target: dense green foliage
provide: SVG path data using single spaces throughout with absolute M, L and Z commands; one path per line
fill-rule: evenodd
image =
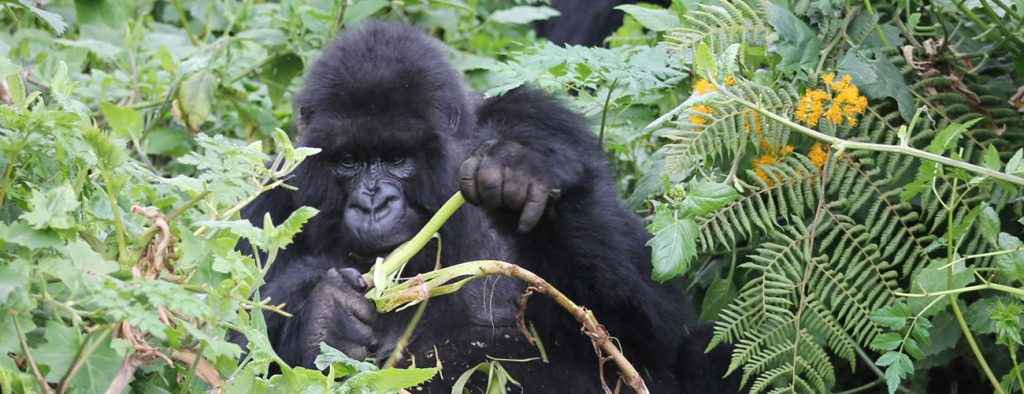
M 326 347 L 317 364 L 330 374 L 294 367 L 266 377 L 277 357 L 268 344 L 261 310 L 283 311 L 257 294 L 264 271 L 316 210 L 300 209 L 285 222 L 255 229 L 237 213 L 261 191 L 286 186 L 287 174 L 315 149 L 292 148 L 286 133 L 292 120 L 291 100 L 304 69 L 340 28 L 370 17 L 399 20 L 424 27 L 451 47 L 451 59 L 474 87 L 493 96 L 527 83 L 557 93 L 589 119 L 615 166 L 621 193 L 630 207 L 650 219 L 655 281 L 683 280 L 700 302 L 701 319 L 717 327 L 713 345 L 734 344 L 731 370 L 754 392 L 826 392 L 856 389 L 927 393 L 950 385 L 1009 393 L 1021 391 L 1024 300 L 1024 198 L 1024 2 L 1017 0 L 854 1 L 678 0 L 668 9 L 644 5 L 620 7 L 629 15 L 605 48 L 559 47 L 536 37 L 529 24 L 556 14 L 541 1 L 456 0 L 248 1 L 0 1 L 0 392 L 104 392 L 112 385 L 144 392 L 233 391 L 385 392 L 414 385 L 436 374 L 436 368 L 381 369 Z M 498 392 L 516 383 L 495 361 L 453 374 L 487 373 Z M 233 250 L 241 237 L 269 255 L 260 263 Z M 225 340 L 230 330 L 250 338 L 243 364 L 237 362 L 244 349 Z

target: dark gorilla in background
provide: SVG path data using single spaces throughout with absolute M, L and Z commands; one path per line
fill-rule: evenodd
M 580 304 L 592 309 L 644 375 L 653 392 L 684 391 L 704 392 L 721 384 L 722 365 L 710 371 L 702 351 L 707 340 L 688 337 L 689 313 L 681 288 L 651 282 L 651 255 L 643 223 L 617 201 L 608 162 L 582 119 L 545 94 L 523 88 L 486 101 L 468 95 L 459 75 L 445 59 L 439 43 L 409 26 L 374 22 L 346 32 L 326 48 L 307 74 L 306 85 L 294 102 L 299 115 L 300 145 L 321 148 L 322 152 L 304 161 L 291 182 L 299 191 L 276 189 L 259 198 L 243 215 L 258 226 L 267 212 L 278 224 L 299 206 L 313 206 L 321 211 L 270 268 L 261 295 L 285 306 L 295 317 L 266 314 L 271 344 L 288 364 L 312 367 L 321 341 L 357 359 L 385 360 L 410 319 L 413 310 L 377 315 L 371 302 L 363 297 L 365 286 L 360 276 L 377 259 L 411 237 L 454 191 L 461 190 L 472 205 L 465 205 L 440 231 L 444 266 L 477 259 L 499 259 L 516 263 L 540 275 Z M 507 277 L 477 280 L 458 292 L 432 300 L 411 341 L 406 358 L 421 366 L 433 366 L 439 358 L 445 371 L 424 386 L 431 392 L 446 392 L 462 372 L 489 358 L 532 359 L 540 354 L 515 328 L 523 284 Z M 598 362 L 592 346 L 570 315 L 544 296 L 531 299 L 525 317 L 536 326 L 549 358 L 547 366 L 539 360 L 501 363 L 527 392 L 599 393 Z M 433 243 L 410 262 L 403 275 L 410 276 L 433 269 L 437 245 Z M 610 362 L 607 376 L 618 376 Z
M 671 4 L 671 0 L 551 0 L 550 5 L 562 14 L 543 22 L 538 25 L 538 33 L 542 36 L 559 45 L 567 44 L 589 46 L 603 46 L 604 39 L 613 33 L 622 25 L 624 12 L 614 9 L 618 5 L 639 3 L 640 2 L 654 4 L 666 7 Z

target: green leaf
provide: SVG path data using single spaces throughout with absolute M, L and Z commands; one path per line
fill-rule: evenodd
M 315 359 L 314 364 L 318 369 L 322 370 L 332 367 L 336 377 L 343 377 L 353 375 L 360 372 L 377 371 L 378 369 L 374 364 L 353 359 L 341 351 L 330 346 L 325 343 L 320 343 L 320 353 Z
M 680 210 L 695 216 L 700 216 L 717 210 L 725 206 L 734 201 L 739 197 L 739 193 L 730 185 L 706 181 L 702 181 L 698 183 L 691 183 L 685 199 L 680 203 Z
M 990 144 L 986 150 L 983 159 L 983 165 L 987 168 L 992 169 L 997 171 L 1001 171 L 1002 167 L 1002 163 L 998 151 L 994 146 Z
M 29 283 L 28 277 L 29 271 L 28 266 L 22 262 L 13 262 L 0 266 L 0 305 L 5 304 L 12 293 L 17 290 L 26 288 Z
M 58 35 L 64 34 L 68 26 L 61 15 L 41 9 L 35 6 L 35 1 L 31 0 L 20 0 L 19 3 L 28 9 L 34 14 L 45 21 L 54 31 Z
M 374 393 L 388 393 L 418 385 L 432 378 L 437 372 L 437 368 L 413 368 L 403 369 L 392 368 L 375 371 L 359 373 L 346 380 L 340 389 L 341 393 L 350 392 L 363 392 L 367 389 Z
M 965 287 L 974 281 L 973 270 L 966 268 L 963 262 L 953 265 L 953 286 L 949 287 L 947 281 L 947 269 L 936 269 L 947 264 L 946 260 L 934 260 L 931 264 L 920 270 L 912 279 L 910 289 L 912 293 L 927 293 Z M 930 309 L 921 313 L 923 309 L 934 301 L 937 296 L 915 297 L 907 299 L 907 303 L 912 313 L 920 313 L 924 317 L 931 316 L 945 309 L 949 304 L 948 297 L 944 297 L 934 303 Z
M 876 336 L 874 340 L 870 344 L 871 348 L 878 351 L 891 351 L 897 349 L 903 342 L 903 338 L 900 334 L 889 332 L 891 333 L 886 333 Z
M 291 84 L 294 79 L 301 74 L 305 67 L 301 57 L 291 52 L 274 57 L 260 71 L 260 77 L 267 85 L 268 92 L 271 99 L 275 106 L 279 106 L 287 102 L 283 97 L 288 91 Z
M 870 318 L 881 326 L 894 330 L 899 330 L 905 327 L 908 318 L 912 317 L 912 313 L 909 307 L 905 303 L 899 302 L 890 306 L 881 308 L 876 310 L 871 313 Z
M 561 14 L 556 9 L 545 6 L 515 6 L 510 8 L 494 12 L 488 18 L 488 20 L 496 23 L 520 25 L 527 24 L 552 18 Z
M 49 229 L 39 230 L 30 228 L 28 224 L 21 221 L 19 221 L 7 226 L 0 222 L 0 244 L 7 243 L 20 245 L 30 249 L 54 248 L 64 244 L 63 240 L 57 233 Z
M 1006 166 L 1005 172 L 1012 175 L 1024 176 L 1024 149 L 1018 149 L 1008 162 Z
M 794 15 L 787 9 L 780 4 L 768 2 L 769 16 L 768 21 L 778 35 L 777 50 L 782 60 L 778 67 L 784 72 L 799 71 L 806 75 L 812 74 L 818 62 L 819 54 L 819 42 L 816 33 L 805 23 Z
M 910 122 L 916 110 L 915 102 L 910 89 L 906 84 L 902 73 L 888 58 L 883 52 L 870 52 L 858 53 L 855 49 L 851 49 L 838 63 L 839 74 L 850 74 L 854 84 L 858 86 L 861 92 L 869 98 L 879 100 L 888 97 L 894 98 L 897 102 L 900 114 L 906 122 Z M 873 53 L 874 59 L 865 56 Z
M 178 93 L 178 105 L 181 111 L 181 117 L 186 127 L 194 133 L 199 131 L 202 125 L 210 115 L 212 111 L 212 102 L 214 91 L 218 83 L 216 78 L 210 71 L 201 71 L 193 74 L 181 83 Z
M 345 9 L 345 13 L 343 17 L 343 24 L 348 25 L 360 21 L 369 17 L 381 9 L 387 6 L 388 2 L 387 0 L 360 0 L 350 5 Z
M 932 183 L 938 175 L 938 168 L 935 162 L 925 160 L 920 162 L 917 174 L 914 181 L 905 185 L 900 193 L 901 202 L 908 202 L 921 193 L 930 189 Z
M 177 157 L 188 153 L 193 138 L 191 134 L 179 128 L 167 128 L 162 127 L 154 129 L 147 133 L 142 143 L 146 154 L 161 155 L 171 157 Z
M 984 118 L 979 117 L 963 123 L 952 123 L 942 130 L 938 134 L 929 145 L 926 150 L 932 153 L 939 154 L 956 147 L 957 143 L 964 133 L 981 120 Z
M 699 76 L 708 79 L 712 79 L 716 77 L 718 73 L 715 58 L 707 44 L 702 41 L 698 46 L 695 54 L 694 61 L 695 67 Z
M 9 59 L 3 56 L 0 56 L 0 81 L 7 79 L 7 77 L 12 75 L 16 75 L 23 69 L 20 65 L 12 63 Z
M 1020 250 L 1024 245 L 1019 238 L 1007 233 L 1000 233 L 997 242 L 998 247 L 1003 250 L 1012 250 L 1017 249 L 1019 251 L 997 256 L 996 261 L 997 265 L 1009 280 L 1024 282 L 1024 250 Z
M 77 393 L 105 393 L 108 387 L 120 369 L 123 359 L 111 346 L 111 337 L 109 334 L 104 336 L 100 342 L 87 341 L 83 346 L 95 346 L 95 350 L 90 354 L 74 377 L 71 382 Z
M 713 322 L 722 310 L 738 297 L 739 293 L 730 277 L 717 277 L 710 285 L 705 293 L 701 309 L 701 313 L 699 319 L 702 322 L 709 323 Z
M 31 210 L 21 215 L 20 218 L 24 220 L 35 229 L 53 228 L 58 229 L 67 229 L 73 225 L 73 218 L 68 214 L 78 208 L 78 202 L 72 189 L 65 184 L 46 191 L 33 190 L 30 202 Z
M 103 102 L 99 104 L 109 126 L 118 136 L 135 139 L 139 137 L 143 128 L 143 120 L 141 112 L 130 108 L 122 108 L 110 103 Z
M 696 239 L 699 230 L 696 222 L 691 218 L 671 218 L 668 223 L 654 233 L 654 237 L 647 242 L 647 246 L 652 247 L 653 270 L 652 277 L 655 281 L 663 282 L 681 275 L 685 272 L 689 264 L 696 256 Z
M 302 227 L 305 223 L 319 212 L 316 208 L 304 206 L 294 211 L 280 226 L 273 228 L 268 215 L 265 224 L 264 232 L 268 228 L 272 228 L 272 230 L 267 238 L 267 244 L 268 250 L 282 249 L 291 243 L 294 237 L 301 231 Z
M 44 343 L 34 349 L 32 353 L 37 363 L 48 366 L 45 377 L 48 382 L 58 382 L 68 370 L 75 357 L 75 353 L 67 350 L 81 347 L 81 339 L 78 330 L 61 324 L 54 320 L 47 320 L 45 326 Z
M 656 32 L 661 32 L 676 28 L 682 27 L 682 23 L 677 15 L 669 10 L 665 9 L 657 9 L 628 4 L 626 5 L 620 5 L 614 8 L 624 12 L 634 18 L 646 29 Z
M 985 204 L 981 211 L 979 218 L 976 222 L 979 230 L 984 239 L 994 244 L 997 244 L 1001 226 L 1000 220 L 996 211 L 990 205 Z

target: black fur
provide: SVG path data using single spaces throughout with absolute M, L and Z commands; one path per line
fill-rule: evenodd
M 615 9 L 618 5 L 638 3 L 638 0 L 552 0 L 550 5 L 559 11 L 561 15 L 543 22 L 537 27 L 540 35 L 559 45 L 567 44 L 589 46 L 602 46 L 605 38 L 613 33 L 623 24 L 623 12 Z M 641 0 L 641 2 L 661 5 L 666 7 L 671 4 L 671 0 Z
M 323 340 L 340 349 L 383 362 L 412 314 L 411 310 L 365 318 L 365 299 L 350 296 L 362 286 L 345 277 L 353 269 L 363 272 L 394 243 L 390 233 L 411 234 L 459 187 L 458 166 L 470 157 L 496 162 L 552 192 L 544 216 L 524 233 L 520 229 L 520 211 L 466 204 L 441 230 L 442 264 L 447 265 L 478 259 L 499 259 L 516 263 L 540 275 L 578 303 L 590 308 L 641 370 L 653 392 L 700 392 L 715 387 L 721 393 L 721 364 L 699 382 L 675 374 L 675 367 L 693 368 L 702 355 L 685 356 L 678 351 L 705 345 L 688 341 L 689 307 L 679 285 L 652 283 L 648 235 L 641 222 L 616 199 L 609 164 L 585 122 L 548 95 L 522 88 L 495 99 L 471 100 L 457 72 L 443 58 L 437 42 L 410 27 L 374 22 L 344 33 L 327 48 L 306 75 L 306 86 L 294 103 L 300 113 L 301 145 L 322 148 L 323 152 L 309 159 L 296 171 L 296 192 L 275 188 L 245 210 L 244 216 L 259 226 L 266 212 L 278 223 L 303 204 L 321 210 L 270 268 L 260 295 L 286 305 L 295 318 L 266 314 L 271 344 L 287 363 L 312 367 L 311 341 Z M 426 385 L 427 392 L 446 392 L 463 371 L 491 358 L 526 359 L 540 355 L 514 327 L 523 283 L 507 278 L 485 278 L 472 283 L 459 292 L 431 300 L 409 346 L 405 361 L 412 357 L 418 366 L 432 366 L 440 358 L 444 373 Z M 599 393 L 598 362 L 591 344 L 572 317 L 544 296 L 532 296 L 525 316 L 538 330 L 551 362 L 502 362 L 526 392 Z M 436 244 L 430 245 L 406 267 L 405 277 L 433 269 Z M 371 224 L 345 222 L 355 208 L 369 213 L 365 221 L 398 227 L 384 234 L 367 230 Z M 388 201 L 374 200 L 377 183 L 401 194 Z M 367 193 L 366 203 L 353 202 L 357 193 Z M 612 379 L 618 375 L 609 362 L 605 374 Z M 504 152 L 477 150 L 484 143 Z

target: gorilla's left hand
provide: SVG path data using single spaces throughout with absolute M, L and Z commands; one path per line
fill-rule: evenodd
M 491 140 L 482 144 L 459 168 L 459 177 L 460 189 L 468 202 L 493 208 L 505 208 L 520 212 L 518 231 L 525 233 L 535 227 L 549 204 L 557 200 L 558 192 L 548 172 L 548 159 L 534 151 L 516 142 L 504 140 Z

